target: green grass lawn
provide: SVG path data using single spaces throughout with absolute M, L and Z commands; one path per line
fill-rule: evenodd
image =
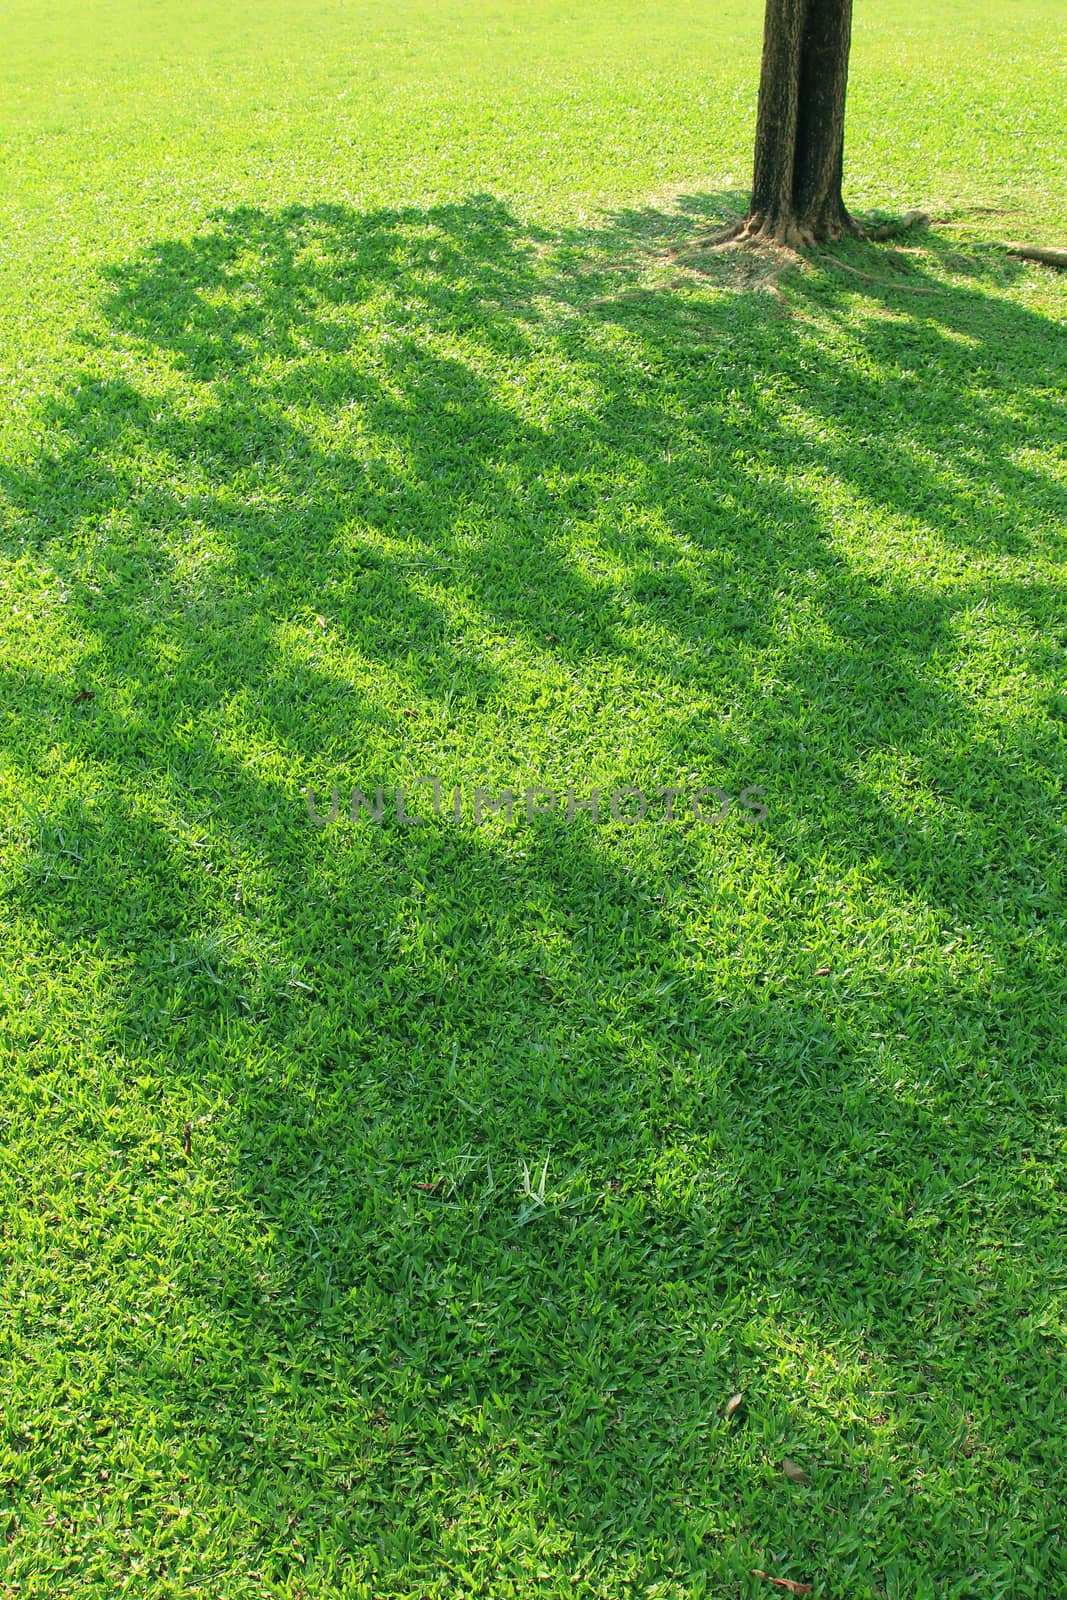
M 767 263 L 673 252 L 744 206 L 762 26 L 757 1 L 282 3 L 257 7 L 6 2 L 0 93 L 0 1597 L 49 1597 L 751 1597 L 810 1583 L 815 1600 L 1046 1600 L 1067 1582 L 1067 1203 L 1067 465 L 1067 279 L 1008 257 L 998 241 L 1067 239 L 1062 3 L 858 4 L 847 159 L 849 200 L 876 215 L 926 204 L 938 225 L 883 247 L 840 246 L 767 282 Z M 762 788 L 766 820 L 737 803 L 716 823 L 655 798 L 639 827 L 565 810 L 566 793 Z M 472 820 L 473 787 L 552 790 L 556 812 Z M 428 773 L 445 786 L 444 815 L 401 827 L 392 796 Z M 387 795 L 382 825 L 345 815 L 353 785 Z M 336 823 L 310 820 L 307 787 L 343 796 Z

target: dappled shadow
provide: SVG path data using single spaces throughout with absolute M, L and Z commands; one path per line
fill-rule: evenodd
M 93 1045 L 211 1104 L 242 1207 L 233 1238 L 210 1222 L 191 1155 L 170 1180 L 202 1220 L 175 1259 L 167 1336 L 114 1379 L 115 1427 L 147 1403 L 172 1411 L 205 1446 L 193 1470 L 247 1510 L 267 1501 L 315 1546 L 290 1475 L 339 1499 L 316 1513 L 386 1585 L 478 1567 L 500 1529 L 563 1571 L 638 1585 L 697 1568 L 741 1580 L 762 1549 L 789 1549 L 801 1572 L 821 1563 L 881 1474 L 898 1476 L 894 1514 L 922 1544 L 926 1445 L 909 1408 L 929 1395 L 951 1434 L 975 1385 L 1005 1392 L 1004 1409 L 966 1424 L 1036 1478 L 1045 1460 L 1012 1413 L 1011 1386 L 1052 1393 L 1051 1351 L 1035 1331 L 1012 1342 L 1010 1384 L 996 1330 L 1040 1286 L 1054 1215 L 1016 1152 L 1048 1150 L 1051 1080 L 1064 1040 L 1062 856 L 1063 709 L 1050 693 L 1065 665 L 1064 500 L 1046 445 L 1064 430 L 1064 359 L 1043 316 L 998 292 L 1011 268 L 952 264 L 949 245 L 880 257 L 884 281 L 848 275 L 849 251 L 784 280 L 783 296 L 734 292 L 722 259 L 679 266 L 668 250 L 731 208 L 722 194 L 624 213 L 567 233 L 528 226 L 489 196 L 423 210 L 234 212 L 109 274 L 104 338 L 44 418 L 41 454 L 4 469 L 8 551 L 37 575 L 45 634 L 70 664 L 12 677 L 6 769 L 25 815 L 6 894 L 35 940 L 71 961 L 102 960 Z M 607 825 L 311 825 L 302 788 L 403 783 L 421 770 L 452 784 L 764 786 L 770 823 Z M 840 1468 L 843 1486 L 801 1532 L 764 1463 L 786 1441 Z M 965 1550 L 1005 1509 L 975 1468 L 952 1493 L 944 1549 Z M 859 1415 L 831 1422 L 807 1402 L 797 1367 L 863 1374 Z M 982 630 L 1009 635 L 1024 711 L 977 675 Z M 720 1422 L 720 1400 L 737 1386 L 753 1394 L 748 1435 Z M 235 1390 L 233 1350 L 254 1351 L 263 1391 Z M 414 1486 L 429 1475 L 441 1525 L 419 1524 Z M 551 1155 L 547 1196 L 516 1185 Z M 528 1527 L 528 1495 L 554 1510 L 551 1529 Z M 845 1481 L 860 1436 L 872 1484 Z M 723 1504 L 703 1495 L 712 1456 Z

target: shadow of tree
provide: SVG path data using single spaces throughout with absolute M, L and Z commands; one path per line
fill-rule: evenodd
M 194 1478 L 217 1542 L 189 1545 L 153 1522 L 164 1557 L 286 1594 L 363 1581 L 378 1595 L 571 1582 L 579 1593 L 649 1592 L 651 1583 L 743 1585 L 774 1550 L 850 1593 L 909 1593 L 930 1572 L 946 1594 L 981 1548 L 990 1574 L 1053 1570 L 1047 1509 L 1059 1396 L 1049 1262 L 1062 1263 L 1062 1204 L 1041 1177 L 1061 1138 L 1064 1005 L 1063 835 L 1064 493 L 1047 444 L 1064 433 L 1064 356 L 1045 317 L 1000 292 L 1015 270 L 973 252 L 962 269 L 938 240 L 880 258 L 883 283 L 855 277 L 847 248 L 784 281 L 784 298 L 732 292 L 721 257 L 678 266 L 668 248 L 719 219 L 735 197 L 712 194 L 558 233 L 526 224 L 489 196 L 426 210 L 235 212 L 108 274 L 105 339 L 44 418 L 41 453 L 4 469 L 8 558 L 38 586 L 43 652 L 7 679 L 6 777 L 24 812 L 5 892 L 25 937 L 83 997 L 77 1031 L 109 1088 L 72 1123 L 73 1137 L 111 1152 L 121 1205 L 148 1180 L 182 1213 L 142 1277 L 106 1271 L 119 1230 L 102 1197 L 90 1198 L 61 1338 L 106 1329 L 88 1409 L 112 1442 L 126 1430 L 166 1480 Z M 408 782 L 420 771 L 463 786 L 763 785 L 772 825 L 651 822 L 632 831 L 547 815 L 534 825 L 311 826 L 301 790 Z M 185 1160 L 122 1132 L 139 1094 L 186 1107 L 197 1132 Z M 109 1497 L 73 1433 L 58 1441 L 68 1493 L 106 1520 Z M 798 1515 L 774 1465 L 784 1450 L 821 1461 L 823 1492 Z M 31 1006 L 18 1045 L 29 1055 L 56 1042 Z M 721 1401 L 737 1387 L 750 1396 L 745 1427 L 722 1421 Z

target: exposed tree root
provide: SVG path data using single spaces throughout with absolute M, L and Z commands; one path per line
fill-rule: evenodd
M 744 226 L 744 219 L 736 219 L 717 232 L 687 240 L 683 243 L 669 249 L 666 254 L 672 259 L 681 259 L 691 254 L 719 247 L 734 242 Z
M 818 243 L 839 239 L 859 232 L 858 226 L 846 212 L 829 222 L 808 224 L 790 213 L 768 214 L 755 212 L 734 224 L 718 242 L 750 248 L 772 247 L 800 253 L 815 248 Z
M 797 253 L 813 248 L 815 244 L 815 235 L 812 229 L 789 216 L 762 217 L 757 214 L 748 218 L 738 232 L 735 242 L 741 247 L 759 249 L 763 247 L 792 250 Z
M 928 227 L 933 219 L 923 210 L 910 210 L 901 217 L 875 227 L 867 227 L 862 229 L 863 236 L 872 241 L 885 241 L 913 228 Z
M 750 212 L 746 217 L 734 219 L 718 232 L 698 237 L 672 248 L 669 254 L 674 260 L 704 251 L 729 247 L 759 251 L 771 249 L 796 255 L 815 250 L 819 244 L 837 241 L 845 237 L 862 238 L 868 236 L 867 230 L 846 211 L 842 210 L 830 219 L 820 219 L 811 223 L 798 219 L 792 212 L 772 213 Z M 925 214 L 916 212 L 889 228 L 884 237 L 925 218 Z
M 981 204 L 977 204 L 954 209 L 954 216 L 986 215 L 999 216 L 1017 213 L 1024 208 L 1019 202 L 997 206 Z
M 825 253 L 820 253 L 819 259 L 835 267 L 848 272 L 874 285 L 891 290 L 923 294 L 936 294 L 946 292 L 941 289 L 896 282 L 876 277 Z
M 818 259 L 884 289 L 927 295 L 945 293 L 942 288 L 895 282 L 866 273 L 859 268 L 819 251 L 819 245 L 846 237 L 879 243 L 950 219 L 935 218 L 923 210 L 914 209 L 896 219 L 874 226 L 864 225 L 843 210 L 829 221 L 822 219 L 815 225 L 804 224 L 791 214 L 772 215 L 750 212 L 746 217 L 736 217 L 717 232 L 693 238 L 668 250 L 668 257 L 684 265 L 686 259 L 709 251 L 742 250 L 777 255 L 781 264 L 758 283 L 778 297 L 777 279 L 787 264 L 806 254 L 816 254 Z M 1008 253 L 1021 259 L 1067 271 L 1067 248 L 1039 246 L 1013 242 L 1006 245 Z M 970 209 L 998 213 L 998 208 L 974 207 Z
M 1067 270 L 1067 249 L 1046 247 L 1016 243 L 1011 243 L 1006 246 L 1008 253 L 1022 259 L 1036 262 L 1063 270 Z

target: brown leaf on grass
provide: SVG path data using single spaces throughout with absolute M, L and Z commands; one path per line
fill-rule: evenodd
M 96 691 L 83 688 L 74 695 L 72 701 L 73 705 L 79 705 L 95 698 Z
M 187 1121 L 184 1125 L 183 1132 L 183 1149 L 184 1153 L 187 1158 L 191 1155 L 192 1130 L 191 1123 Z
M 782 1464 L 784 1472 L 789 1481 L 798 1484 L 807 1484 L 809 1480 L 803 1468 L 789 1458 L 784 1458 Z
M 725 1419 L 728 1420 L 734 1416 L 739 1410 L 743 1406 L 744 1398 L 742 1393 L 736 1393 L 729 1398 L 724 1408 L 723 1414 Z
M 830 975 L 832 969 L 828 966 L 823 966 L 815 970 L 815 976 L 822 977 Z
M 759 1569 L 750 1569 L 753 1575 L 791 1594 L 798 1595 L 812 1594 L 812 1585 L 785 1578 L 775 1577 Z
M 327 627 L 327 622 L 325 617 L 321 615 L 316 615 L 314 620 L 322 631 L 325 631 Z

